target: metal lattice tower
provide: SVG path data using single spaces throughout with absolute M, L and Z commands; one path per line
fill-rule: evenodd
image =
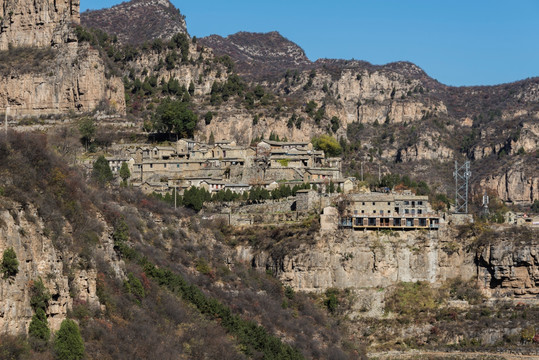
M 455 161 L 455 171 L 453 174 L 455 178 L 455 187 L 456 191 L 455 196 L 455 213 L 460 214 L 465 213 L 463 214 L 468 214 L 468 201 L 469 179 L 471 176 L 470 166 L 470 162 L 466 161 L 464 164 L 459 167 L 457 161 Z

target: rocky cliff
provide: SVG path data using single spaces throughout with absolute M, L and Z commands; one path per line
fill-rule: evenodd
M 73 37 L 69 36 L 69 28 L 71 24 L 80 24 L 80 0 L 17 0 L 15 1 L 3 0 L 0 9 L 0 50 L 7 50 L 10 46 L 17 47 L 46 47 L 73 41 Z
M 537 157 L 538 146 L 536 101 L 539 85 L 537 78 L 494 86 L 464 87 L 457 88 L 444 85 L 431 78 L 415 64 L 400 62 L 383 65 L 374 65 L 364 61 L 323 59 L 311 62 L 290 42 L 274 33 L 263 34 L 239 33 L 223 38 L 215 35 L 201 40 L 217 53 L 230 55 L 237 63 L 239 71 L 250 81 L 262 83 L 281 99 L 284 114 L 265 116 L 269 120 L 253 128 L 248 117 L 229 117 L 234 128 L 249 129 L 250 134 L 268 134 L 271 130 L 281 138 L 305 141 L 314 135 L 324 132 L 334 133 L 334 137 L 347 139 L 353 144 L 361 144 L 357 152 L 345 160 L 345 168 L 349 167 L 351 174 L 359 170 L 353 165 L 366 159 L 380 161 L 385 172 L 404 172 L 420 177 L 427 173 L 435 173 L 434 168 L 466 157 L 472 161 L 472 182 L 476 187 L 493 189 L 495 195 L 504 200 L 522 204 L 529 204 L 537 199 L 534 185 L 539 177 L 536 166 L 527 167 L 525 174 L 514 175 L 524 170 L 503 165 L 508 161 L 532 163 Z M 289 122 L 291 112 L 305 119 L 299 126 L 278 126 L 279 123 Z M 432 184 L 441 180 L 442 186 L 450 188 L 451 173 L 437 179 L 423 178 Z M 306 103 L 315 102 L 315 111 L 306 114 Z M 232 127 L 221 123 L 224 130 Z M 233 133 L 225 130 L 225 137 Z
M 10 116 L 42 116 L 52 114 L 65 114 L 70 111 L 81 112 L 88 112 L 94 110 L 99 104 L 105 104 L 118 113 L 125 113 L 125 100 L 123 84 L 120 78 L 105 76 L 105 66 L 98 52 L 86 44 L 72 43 L 57 49 L 49 49 L 49 58 L 40 58 L 38 49 L 20 51 L 16 50 L 10 51 L 19 63 L 15 64 L 6 72 L 0 73 L 0 111 L 4 111 L 6 104 L 10 109 Z M 30 61 L 29 67 L 24 65 L 24 61 Z
M 47 318 L 50 328 L 54 331 L 59 329 L 61 322 L 66 318 L 68 310 L 72 310 L 74 301 L 80 303 L 99 308 L 101 305 L 96 293 L 97 272 L 94 267 L 82 268 L 77 265 L 80 260 L 79 255 L 58 248 L 51 239 L 47 229 L 34 208 L 30 206 L 25 207 L 2 198 L 0 209 L 0 255 L 8 248 L 13 248 L 19 261 L 18 272 L 14 277 L 0 279 L 0 333 L 17 334 L 26 334 L 33 314 L 30 302 L 32 285 L 36 280 L 41 279 L 51 296 L 47 309 Z M 105 233 L 97 250 L 112 266 L 120 277 L 123 275 L 122 268 L 123 262 L 119 261 L 113 249 L 113 245 L 109 235 Z
M 497 234 L 508 240 L 498 241 L 463 237 L 454 225 L 449 225 L 436 232 L 358 232 L 343 230 L 323 232 L 310 244 L 306 244 L 280 258 L 275 258 L 265 252 L 256 251 L 251 248 L 240 247 L 236 248 L 236 256 L 258 268 L 273 270 L 282 282 L 299 291 L 322 293 L 331 288 L 348 289 L 355 293 L 357 301 L 351 306 L 356 315 L 381 316 L 387 291 L 400 282 L 427 282 L 437 288 L 450 279 L 472 280 L 478 283 L 484 292 L 493 299 L 500 299 L 509 296 L 525 299 L 535 295 L 539 291 L 538 250 L 534 237 L 538 234 L 526 228 L 488 232 L 488 237 Z M 524 237 L 528 240 L 517 240 Z
M 488 243 L 481 251 L 477 253 L 476 258 L 479 265 L 479 279 L 490 295 L 496 297 L 511 297 L 516 296 L 522 299 L 536 299 L 539 292 L 539 245 L 537 242 L 537 232 L 533 232 L 525 229 L 521 229 L 517 232 L 499 231 L 495 234 L 496 239 Z
M 123 85 L 120 79 L 106 74 L 105 65 L 98 51 L 85 44 L 79 45 L 72 26 L 80 23 L 78 0 L 61 1 L 5 1 L 0 9 L 0 55 L 2 59 L 0 69 L 0 111 L 4 112 L 9 106 L 11 116 L 43 116 L 53 114 L 65 114 L 70 111 L 83 112 L 93 111 L 98 105 L 106 105 L 113 111 L 121 114 L 125 113 L 125 99 Z

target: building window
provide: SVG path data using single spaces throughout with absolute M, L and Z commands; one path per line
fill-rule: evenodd
M 409 205 L 409 201 L 404 201 L 404 205 Z
M 364 214 L 364 210 L 361 210 L 361 213 Z
M 421 205 L 419 206 L 423 205 L 422 201 L 418 201 L 418 205 Z
M 375 205 L 377 203 L 373 202 L 372 201 L 372 205 Z
M 166 162 L 164 165 L 164 168 L 168 167 L 167 166 Z
M 387 202 L 387 205 L 390 205 L 390 202 Z
M 418 209 L 417 212 L 417 214 L 422 214 L 422 210 L 420 209 Z
M 354 214 L 357 215 L 358 214 L 358 210 L 354 210 Z
M 362 202 L 362 205 L 365 205 L 365 202 Z
M 405 214 L 409 214 L 409 209 L 405 209 Z
M 376 210 L 373 210 L 373 213 L 376 214 Z
M 150 164 L 150 168 L 153 168 L 153 164 Z

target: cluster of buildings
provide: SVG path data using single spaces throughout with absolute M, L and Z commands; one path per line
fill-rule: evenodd
M 213 144 L 202 143 L 189 139 L 181 139 L 170 146 L 149 146 L 127 145 L 121 146 L 115 151 L 123 155 L 108 157 L 109 165 L 114 173 L 118 172 L 123 162 L 127 163 L 131 173 L 130 183 L 140 188 L 145 192 L 167 193 L 176 189 L 179 193 L 192 186 L 205 188 L 211 192 L 226 190 L 241 193 L 256 185 L 271 190 L 284 183 L 292 185 L 302 183 L 314 184 L 323 188 L 331 183 L 343 191 L 350 191 L 353 187 L 352 179 L 342 179 L 341 158 L 326 158 L 323 151 L 313 149 L 312 144 L 307 142 L 283 142 L 262 140 L 255 146 L 238 146 L 232 141 L 218 141 Z
M 326 158 L 323 151 L 314 150 L 311 143 L 303 142 L 283 142 L 262 140 L 255 146 L 238 146 L 232 141 L 218 141 L 213 144 L 202 143 L 189 139 L 181 139 L 170 146 L 151 146 L 125 145 L 116 150 L 124 155 L 107 158 L 112 171 L 117 173 L 124 162 L 128 164 L 131 174 L 130 182 L 134 186 L 139 187 L 146 193 L 171 193 L 175 190 L 180 193 L 193 186 L 205 189 L 213 193 L 223 190 L 229 190 L 235 193 L 242 193 L 248 191 L 253 187 L 263 187 L 270 191 L 284 184 L 292 185 L 307 183 L 314 185 L 323 192 L 330 184 L 344 195 L 333 223 L 337 223 L 339 227 L 360 230 L 391 229 L 401 230 L 412 229 L 438 230 L 441 218 L 431 209 L 427 196 L 418 196 L 408 191 L 397 193 L 353 193 L 357 187 L 353 178 L 343 179 L 341 171 L 341 158 Z M 300 190 L 297 195 L 297 208 L 304 210 L 311 210 L 317 197 L 312 190 Z

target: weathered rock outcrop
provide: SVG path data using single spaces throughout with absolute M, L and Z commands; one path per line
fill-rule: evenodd
M 254 252 L 251 248 L 241 247 L 237 248 L 236 256 L 258 268 L 273 270 L 284 284 L 300 291 L 321 293 L 330 288 L 349 289 L 357 296 L 353 309 L 364 316 L 381 316 L 386 290 L 400 282 L 426 281 L 435 287 L 441 286 L 446 280 L 460 278 L 466 281 L 475 279 L 486 294 L 494 298 L 501 298 L 508 295 L 512 296 L 535 295 L 539 293 L 539 246 L 533 237 L 538 234 L 524 228 L 513 230 L 521 236 L 527 236 L 528 242 L 509 240 L 493 241 L 488 247 L 482 248 L 472 239 L 457 239 L 458 233 L 450 224 L 435 233 L 422 231 L 381 233 L 372 231 L 358 232 L 345 230 L 327 231 L 320 234 L 312 245 L 304 245 L 281 258 L 273 258 L 265 252 Z
M 539 200 L 539 162 L 529 162 L 517 161 L 504 168 L 502 174 L 490 175 L 480 181 L 480 187 L 491 191 L 504 201 L 512 202 L 516 204 L 525 204 L 532 203 L 536 200 Z
M 0 50 L 7 50 L 9 46 L 18 47 L 44 47 L 61 44 L 66 42 L 77 41 L 74 37 L 69 35 L 69 25 L 80 23 L 80 0 L 17 0 L 15 1 L 3 0 L 0 9 Z
M 516 296 L 530 297 L 534 298 L 539 292 L 539 243 L 536 242 L 537 238 L 532 238 L 528 244 L 522 243 L 515 243 L 514 239 L 501 240 L 487 246 L 477 257 L 480 264 L 479 271 L 479 279 L 490 293 L 499 297 L 504 296 Z M 535 237 L 537 234 L 530 233 Z
M 4 111 L 6 104 L 10 107 L 10 116 L 40 116 L 50 114 L 65 114 L 71 110 L 82 112 L 92 111 L 102 102 L 118 113 L 125 113 L 125 102 L 124 87 L 120 78 L 106 77 L 104 64 L 98 52 L 87 44 L 80 44 L 74 43 L 63 46 L 57 50 L 53 50 L 53 58 L 31 71 L 27 69 L 20 70 L 13 68 L 9 73 L 0 75 L 0 111 Z
M 18 272 L 16 276 L 6 279 L 0 277 L 0 333 L 19 334 L 26 334 L 33 314 L 30 304 L 31 288 L 34 281 L 40 278 L 49 292 L 51 296 L 47 310 L 47 318 L 50 328 L 54 331 L 59 329 L 61 322 L 67 317 L 67 311 L 71 309 L 74 301 L 82 302 L 91 307 L 101 307 L 96 291 L 97 271 L 92 267 L 83 270 L 75 264 L 80 260 L 78 256 L 65 250 L 58 250 L 48 235 L 44 225 L 33 207 L 24 208 L 16 203 L 4 202 L 0 208 L 0 257 L 7 248 L 13 248 L 19 261 Z M 123 263 L 118 257 L 113 249 L 113 242 L 110 238 L 110 229 L 105 225 L 106 230 L 103 235 L 96 250 L 111 267 L 117 276 L 123 277 Z
M 106 76 L 105 66 L 98 52 L 86 44 L 78 45 L 72 26 L 80 23 L 79 8 L 79 0 L 43 0 L 29 1 L 25 0 L 9 1 L 5 0 L 0 8 L 0 51 L 10 51 L 3 57 L 10 62 L 0 73 L 0 111 L 4 112 L 9 106 L 11 116 L 40 116 L 52 114 L 63 114 L 72 110 L 83 112 L 94 110 L 102 102 L 118 113 L 125 113 L 125 99 L 122 79 Z

